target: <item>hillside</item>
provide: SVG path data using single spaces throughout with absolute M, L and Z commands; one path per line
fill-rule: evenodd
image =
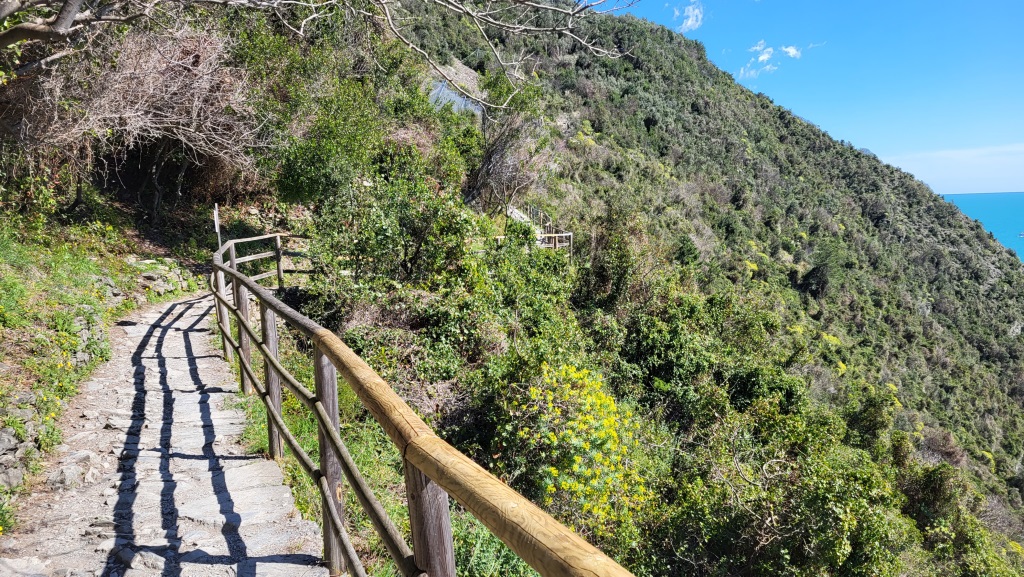
M 707 60 L 702 46 L 662 27 L 624 15 L 588 19 L 587 38 L 622 51 L 620 58 L 596 54 L 569 37 L 494 35 L 503 47 L 536 55 L 535 83 L 516 93 L 499 72 L 486 45 L 455 17 L 408 2 L 409 32 L 432 57 L 494 101 L 513 95 L 512 106 L 485 114 L 430 103 L 437 77 L 405 45 L 344 15 L 313 21 L 303 39 L 259 13 L 229 10 L 182 14 L 168 27 L 141 27 L 102 46 L 92 82 L 79 82 L 75 58 L 3 89 L 4 119 L 81 114 L 80 135 L 38 124 L 31 141 L 7 130 L 0 206 L 18 232 L 58 229 L 83 192 L 134 205 L 133 227 L 195 256 L 214 247 L 204 224 L 214 200 L 250 207 L 233 213 L 233 235 L 286 228 L 309 235 L 314 274 L 303 291 L 287 295 L 306 313 L 335 330 L 454 444 L 640 575 L 1015 575 L 1024 570 L 1024 471 L 1024 283 L 1024 265 L 980 227 L 921 183 L 741 86 Z M 125 70 L 158 69 L 140 100 L 138 117 L 174 117 L 176 101 L 208 102 L 203 134 L 188 132 L 188 115 L 146 131 L 105 117 Z M 509 206 L 539 206 L 575 236 L 574 252 L 539 250 L 531 228 L 504 218 Z M 470 575 L 526 575 L 529 571 L 484 535 L 490 563 L 479 563 L 475 545 L 459 544 Z M 373 446 L 373 423 L 352 399 L 343 400 L 345 425 Z M 167 69 L 147 61 L 145 46 L 182 54 L 189 66 Z M 220 80 L 202 86 L 180 80 L 193 73 Z M 58 84 L 73 107 L 47 100 Z M 211 142 L 233 143 L 223 155 Z
M 581 162 L 573 180 L 588 184 L 593 196 L 574 198 L 563 174 L 551 184 L 552 204 L 584 228 L 595 197 L 622 216 L 641 214 L 653 243 L 669 251 L 693 243 L 700 255 L 691 257 L 711 287 L 726 280 L 748 292 L 772 291 L 785 305 L 781 316 L 788 327 L 801 324 L 836 335 L 842 343 L 833 355 L 816 355 L 801 369 L 817 396 L 841 403 L 850 384 L 894 382 L 907 409 L 899 414 L 910 432 L 914 419 L 950 430 L 976 463 L 975 472 L 988 481 L 990 471 L 1009 485 L 1002 492 L 1017 506 L 1021 448 L 1020 391 L 1022 298 L 1020 261 L 975 223 L 911 176 L 824 134 L 763 96 L 749 93 L 707 62 L 701 47 L 661 28 L 628 18 L 608 20 L 604 32 L 633 47 L 629 57 L 609 62 L 580 54 L 573 67 L 560 66 L 550 80 L 552 92 L 565 96 L 549 108 L 554 116 L 574 111 L 580 128 L 588 123 L 597 136 L 589 151 L 570 151 L 570 157 L 601 162 Z M 847 367 L 840 380 L 830 377 L 839 361 Z M 795 343 L 813 351 L 813 340 Z
M 778 318 L 764 337 L 775 350 L 759 370 L 780 370 L 800 380 L 810 398 L 845 415 L 845 444 L 869 449 L 876 461 L 894 463 L 881 446 L 908 439 L 920 463 L 949 463 L 965 471 L 986 495 L 971 507 L 992 525 L 1020 539 L 1021 455 L 1022 266 L 1017 256 L 919 181 L 845 142 L 839 142 L 763 95 L 751 93 L 708 62 L 702 46 L 662 27 L 627 16 L 600 19 L 591 34 L 629 52 L 620 59 L 602 58 L 564 41 L 535 45 L 543 90 L 541 109 L 555 162 L 529 200 L 545 207 L 578 236 L 589 240 L 574 301 L 583 324 L 620 338 L 594 348 L 619 352 L 603 360 L 605 372 L 617 393 L 663 414 L 671 427 L 693 409 L 694 381 L 709 380 L 731 390 L 749 388 L 748 374 L 714 354 L 701 356 L 682 334 L 694 329 L 693 312 L 680 312 L 656 279 L 674 265 L 702 298 L 737 300 Z M 892 433 L 859 431 L 879 408 L 873 398 L 890 389 Z M 747 363 L 751 355 L 727 321 L 708 327 Z M 472 65 L 479 48 L 469 45 L 451 55 Z M 441 39 L 436 45 L 459 46 L 453 39 Z

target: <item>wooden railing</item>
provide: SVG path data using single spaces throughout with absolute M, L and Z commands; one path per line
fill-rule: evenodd
M 238 354 L 242 391 L 259 395 L 267 408 L 270 457 L 282 458 L 282 440 L 319 489 L 323 508 L 324 560 L 333 576 L 347 570 L 351 576 L 364 577 L 364 570 L 344 527 L 343 480 L 348 484 L 403 576 L 452 577 L 456 576 L 448 496 L 453 497 L 542 576 L 632 576 L 628 571 L 436 435 L 377 373 L 334 334 L 278 300 L 269 289 L 258 284 L 259 279 L 276 277 L 279 290 L 284 288 L 282 234 L 227 241 L 214 255 L 211 288 L 217 302 L 217 317 L 227 360 Z M 340 435 L 337 386 L 339 373 L 402 454 L 413 547 L 410 548 L 360 474 Z M 284 369 L 278 359 L 277 332 L 278 318 L 312 341 L 315 391 L 309 391 Z M 315 464 L 285 425 L 281 413 L 282 385 L 310 410 L 317 422 L 320 460 Z M 239 264 L 275 258 L 276 270 L 248 276 L 238 271 Z M 272 250 L 239 257 L 237 246 L 261 242 L 274 244 Z M 252 295 L 259 305 L 260 333 L 250 324 L 249 304 Z M 251 352 L 254 345 L 264 358 L 262 380 L 252 366 Z M 238 331 L 231 335 L 229 314 L 235 318 Z
M 569 232 L 561 233 L 538 233 L 536 236 L 536 245 L 538 248 L 559 250 L 564 249 L 569 250 L 571 259 L 573 244 L 573 233 Z M 501 245 L 507 237 L 503 235 L 491 237 L 487 239 Z

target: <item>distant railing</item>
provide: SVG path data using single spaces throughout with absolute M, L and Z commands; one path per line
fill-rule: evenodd
M 511 206 L 507 206 L 507 215 L 511 218 L 529 224 L 536 230 L 537 246 L 541 248 L 557 250 L 568 249 L 571 257 L 573 246 L 573 234 L 568 231 L 558 228 L 548 214 L 539 208 L 531 204 L 527 204 L 521 209 Z M 495 238 L 500 242 L 504 239 L 503 235 Z
M 282 439 L 320 491 L 323 510 L 324 560 L 333 576 L 347 570 L 353 576 L 362 577 L 366 574 L 344 527 L 343 480 L 347 482 L 403 576 L 456 577 L 448 495 L 455 499 L 542 576 L 632 576 L 628 571 L 436 435 L 374 370 L 332 333 L 277 299 L 259 280 L 276 276 L 278 288 L 284 289 L 282 235 L 269 235 L 228 241 L 214 253 L 211 289 L 217 301 L 216 313 L 227 361 L 238 355 L 242 391 L 250 395 L 255 390 L 267 408 L 270 457 L 277 459 L 283 456 Z M 402 454 L 413 547 L 407 544 L 359 472 L 340 435 L 337 386 L 338 371 Z M 278 361 L 277 318 L 312 341 L 315 391 L 308 391 Z M 282 384 L 309 410 L 317 421 L 320 463 L 314 463 L 287 428 L 281 414 Z M 248 276 L 238 271 L 239 264 L 275 258 L 276 270 Z M 273 241 L 274 250 L 245 256 L 236 255 L 239 245 Z M 265 359 L 262 381 L 252 367 L 251 350 L 254 345 Z M 249 296 L 254 296 L 260 309 L 259 332 L 250 324 Z M 237 332 L 231 336 L 229 314 L 236 318 Z
M 573 233 L 569 232 L 545 234 L 540 233 L 536 235 L 536 246 L 540 248 L 557 250 L 566 249 L 572 254 L 573 242 Z M 499 245 L 503 243 L 506 236 L 502 235 L 489 238 L 494 241 Z

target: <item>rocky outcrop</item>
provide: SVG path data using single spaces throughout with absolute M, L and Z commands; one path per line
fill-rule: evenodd
M 184 291 L 192 287 L 197 287 L 194 276 L 173 259 L 167 258 L 156 258 L 131 262 L 140 271 L 139 278 L 139 286 L 140 292 L 136 295 L 136 299 L 142 298 L 142 302 L 146 302 L 148 292 L 158 297 L 177 291 Z

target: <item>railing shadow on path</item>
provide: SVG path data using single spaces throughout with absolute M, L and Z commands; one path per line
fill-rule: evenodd
M 238 577 L 255 577 L 257 565 L 267 563 L 313 566 L 319 564 L 319 558 L 302 554 L 286 554 L 250 557 L 244 540 L 239 531 L 242 522 L 227 484 L 223 462 L 231 460 L 260 460 L 258 456 L 217 455 L 214 448 L 216 433 L 210 402 L 210 394 L 227 392 L 219 387 L 207 387 L 200 375 L 193 339 L 195 334 L 209 334 L 209 329 L 200 327 L 213 309 L 209 295 L 171 304 L 146 331 L 132 355 L 133 393 L 130 424 L 127 429 L 119 465 L 118 498 L 113 507 L 115 546 L 109 553 L 101 575 L 105 577 L 120 577 L 131 567 L 136 556 L 147 552 L 163 558 L 162 577 L 177 577 L 181 575 L 181 564 L 233 566 Z M 209 554 L 199 549 L 182 554 L 178 523 L 179 515 L 175 498 L 178 482 L 172 469 L 172 459 L 205 461 L 212 489 L 223 521 L 220 531 L 228 550 L 227 554 Z M 155 474 L 160 483 L 160 529 L 164 537 L 159 544 L 147 545 L 136 542 L 154 539 L 144 537 L 144 527 L 139 526 L 139 496 L 140 478 L 140 458 L 146 460 L 155 456 L 160 460 Z M 173 452 L 175 401 L 194 394 L 199 396 L 198 403 L 203 435 L 202 453 Z M 168 360 L 182 358 L 163 354 L 175 333 L 180 333 L 192 389 L 175 382 L 177 389 L 170 383 Z M 159 402 L 160 410 L 159 445 L 147 448 L 142 440 L 146 423 L 147 407 Z M 186 328 L 175 326 L 198 307 L 204 308 Z M 146 387 L 153 374 L 146 369 L 155 370 L 159 380 L 159 389 Z M 152 344 L 152 355 L 147 353 Z

